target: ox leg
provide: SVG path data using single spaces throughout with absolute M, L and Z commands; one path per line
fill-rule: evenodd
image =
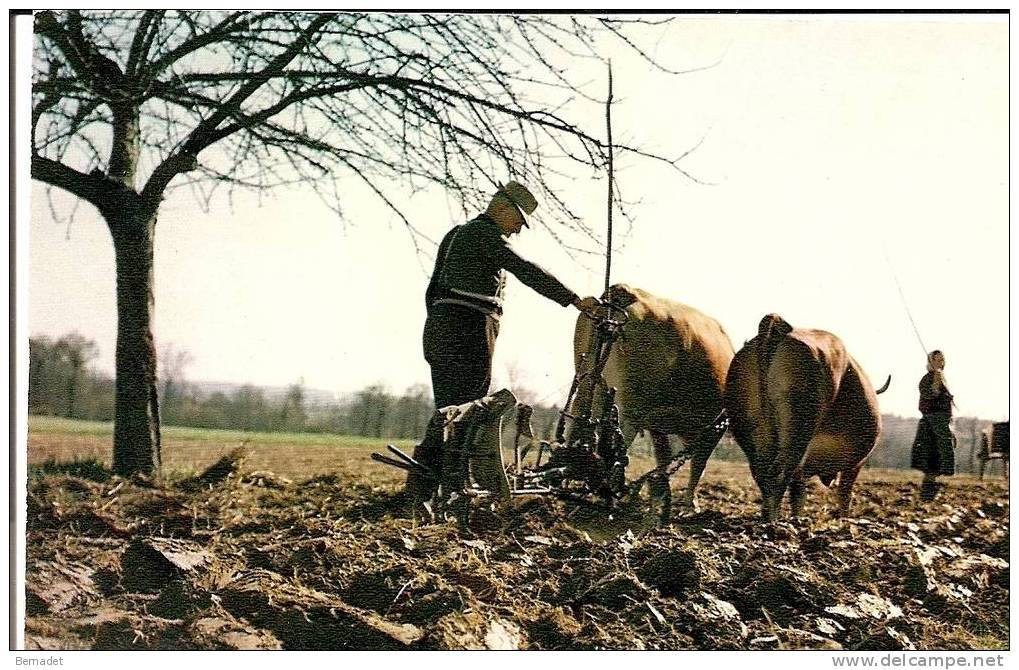
M 793 517 L 801 517 L 805 498 L 806 482 L 801 473 L 793 476 L 789 483 L 789 493 L 791 513 Z
M 695 442 L 691 444 L 691 457 L 689 477 L 682 503 L 684 507 L 692 511 L 697 511 L 696 498 L 696 490 L 707 463 L 721 438 L 720 436 L 714 440 L 708 439 L 699 444 Z
M 772 468 L 770 506 L 769 512 L 772 520 L 776 520 L 781 510 L 781 504 L 789 484 L 796 479 L 809 443 L 813 435 L 818 408 L 816 402 L 800 403 L 778 402 L 782 399 L 773 399 L 772 405 L 776 410 L 778 428 L 777 435 L 777 447 Z
M 762 497 L 762 519 L 768 523 L 773 523 L 777 521 L 779 517 L 779 506 L 781 502 L 781 498 L 777 498 L 770 492 Z
M 854 467 L 841 471 L 839 475 L 839 479 L 836 492 L 837 500 L 836 517 L 843 517 L 848 515 L 852 497 L 852 490 L 856 480 L 862 467 L 862 463 Z
M 623 445 L 628 453 L 636 438 L 638 432 L 636 426 L 632 421 L 628 419 L 624 413 L 623 406 L 616 402 L 621 414 L 620 423 L 620 428 L 623 438 Z
M 765 435 L 755 437 L 748 433 L 737 430 L 734 434 L 736 439 L 747 459 L 752 477 L 761 495 L 761 512 L 763 520 L 768 520 L 768 504 L 770 493 L 771 474 L 770 469 L 770 460 L 762 456 L 768 441 Z
M 777 520 L 779 513 L 779 507 L 783 495 L 775 495 L 776 483 L 778 476 L 776 469 L 774 456 L 769 454 L 762 445 L 757 445 L 753 455 L 749 457 L 751 473 L 761 493 L 761 515 L 763 520 L 770 523 Z
M 651 490 L 652 500 L 659 499 L 662 505 L 660 521 L 663 525 L 669 522 L 671 514 L 671 489 L 669 484 L 668 467 L 671 460 L 671 450 L 667 435 L 656 431 L 651 431 L 655 457 L 657 473 L 652 483 Z
M 762 479 L 764 484 L 760 486 L 762 494 L 762 511 L 765 522 L 775 522 L 780 518 L 783 499 L 789 486 L 790 479 L 790 473 L 782 467 L 780 463 L 776 461 L 763 468 L 764 475 Z

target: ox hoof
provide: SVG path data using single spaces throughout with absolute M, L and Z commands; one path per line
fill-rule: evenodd
M 684 497 L 681 501 L 679 505 L 680 512 L 683 514 L 695 514 L 701 511 L 699 506 L 695 499 Z

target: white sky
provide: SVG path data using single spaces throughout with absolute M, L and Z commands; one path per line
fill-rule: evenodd
M 714 186 L 697 185 L 662 167 L 626 159 L 617 173 L 627 197 L 642 200 L 631 235 L 613 258 L 613 281 L 623 281 L 697 307 L 719 319 L 737 347 L 754 334 L 761 315 L 776 311 L 796 326 L 824 328 L 841 336 L 877 386 L 891 373 L 893 387 L 881 397 L 882 411 L 915 416 L 917 382 L 925 361 L 884 257 L 891 258 L 926 346 L 946 351 L 948 377 L 962 414 L 1000 420 L 1008 414 L 1008 16 L 680 17 L 657 55 L 676 67 L 696 67 L 722 59 L 713 69 L 678 77 L 654 73 L 621 52 L 613 54 L 617 103 L 613 110 L 615 134 L 661 154 L 676 155 L 707 136 L 684 166 Z M 181 189 L 164 202 L 156 235 L 156 343 L 172 343 L 195 357 L 187 375 L 194 380 L 281 385 L 303 380 L 307 387 L 346 392 L 380 381 L 396 392 L 429 379 L 420 344 L 426 278 L 401 223 L 374 201 L 357 197 L 344 205 L 353 222 L 339 222 L 312 193 L 296 190 L 220 203 L 207 214 Z M 56 336 L 75 330 L 97 341 L 102 353 L 95 366 L 112 373 L 116 333 L 113 252 L 106 226 L 84 203 L 70 226 L 52 218 L 43 187 L 35 183 L 29 232 L 29 333 Z M 510 370 L 548 403 L 562 401 L 571 377 L 574 310 L 557 307 L 512 279 L 497 352 L 496 383 L 507 381 Z M 602 261 L 574 262 L 539 228 L 524 232 L 515 243 L 523 254 L 548 268 L 579 293 L 601 293 Z M 605 225 L 605 184 L 580 174 L 561 194 L 590 220 Z M 443 194 L 433 193 L 407 204 L 416 225 L 436 240 L 453 224 Z M 65 215 L 73 206 L 73 197 L 53 191 L 55 209 Z M 588 127 L 603 128 L 603 107 L 590 104 Z

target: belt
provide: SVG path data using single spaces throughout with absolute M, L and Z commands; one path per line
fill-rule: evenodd
M 466 307 L 476 311 L 484 315 L 497 320 L 501 317 L 501 311 L 494 306 L 491 309 L 481 305 L 466 300 L 462 300 L 455 298 L 441 298 L 432 303 L 432 306 L 443 305 L 456 305 Z

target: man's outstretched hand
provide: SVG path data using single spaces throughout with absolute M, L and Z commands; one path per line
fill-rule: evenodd
M 601 304 L 598 298 L 591 296 L 575 299 L 572 304 L 579 310 L 589 316 L 593 316 L 596 308 Z

